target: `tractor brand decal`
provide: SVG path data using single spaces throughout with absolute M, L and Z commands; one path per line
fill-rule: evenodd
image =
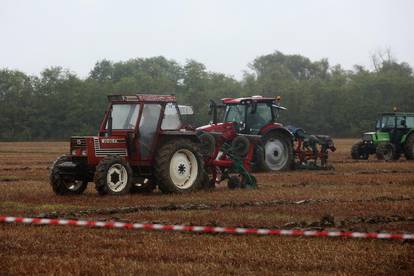
M 99 140 L 100 139 L 94 138 L 94 145 L 95 153 L 96 157 L 102 157 L 110 155 L 127 156 L 127 149 L 125 148 L 101 148 Z M 118 139 L 101 139 L 104 140 L 117 140 L 118 142 Z
M 101 142 L 107 144 L 120 143 L 124 143 L 125 141 L 124 139 L 120 139 L 108 138 L 104 138 L 106 139 L 101 139 Z

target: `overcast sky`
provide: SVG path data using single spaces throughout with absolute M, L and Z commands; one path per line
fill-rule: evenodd
M 85 78 L 97 61 L 103 59 L 118 61 L 138 57 L 164 56 L 182 63 L 189 59 L 194 59 L 205 64 L 208 70 L 220 72 L 240 78 L 249 63 L 258 56 L 271 53 L 278 50 L 286 54 L 300 54 L 315 60 L 327 57 L 331 65 L 339 63 L 349 70 L 355 63 L 371 67 L 370 55 L 389 48 L 398 60 L 414 65 L 414 1 L 405 0 L 349 0 L 339 1 L 317 0 L 254 1 L 232 0 L 150 0 L 145 1 L 63 0 L 0 0 L 0 68 L 17 69 L 34 75 L 51 66 L 63 66 Z

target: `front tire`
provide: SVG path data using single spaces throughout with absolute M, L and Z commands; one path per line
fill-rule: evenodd
M 130 192 L 132 183 L 131 179 L 132 177 L 132 170 L 127 162 L 123 158 L 116 156 L 108 156 L 100 161 L 96 168 L 95 177 L 95 187 L 97 191 L 100 195 L 104 195 L 108 194 L 113 195 L 120 195 L 125 194 Z
M 263 137 L 264 153 L 264 162 L 262 162 L 261 166 L 264 171 L 283 171 L 287 170 L 292 169 L 294 159 L 292 142 L 287 135 L 284 135 L 279 133 L 271 132 Z
M 407 139 L 404 145 L 404 154 L 407 160 L 413 160 L 414 158 L 414 134 L 411 134 Z
M 177 139 L 165 143 L 158 151 L 155 158 L 155 176 L 159 189 L 164 193 L 182 193 L 197 190 L 201 188 L 205 179 L 204 164 L 195 144 L 189 140 Z
M 86 180 L 75 180 L 73 177 L 62 175 L 60 170 L 59 165 L 65 162 L 69 162 L 71 161 L 68 156 L 63 155 L 56 160 L 53 164 L 50 173 L 49 178 L 51 187 L 55 194 L 60 195 L 78 195 L 83 193 L 87 187 L 88 181 Z
M 358 142 L 352 146 L 351 151 L 351 155 L 352 159 L 357 160 L 366 160 L 369 158 L 369 154 L 362 149 L 363 143 L 364 142 Z

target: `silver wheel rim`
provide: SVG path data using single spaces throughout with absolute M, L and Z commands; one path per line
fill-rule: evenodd
M 119 164 L 114 164 L 108 169 L 107 176 L 107 181 L 108 187 L 111 191 L 116 192 L 121 192 L 126 186 L 128 182 L 128 174 L 126 169 L 123 165 Z
M 182 189 L 187 189 L 192 187 L 197 178 L 198 174 L 198 163 L 194 153 L 186 149 L 180 149 L 174 153 L 171 159 L 170 164 L 169 173 L 170 171 L 170 177 L 173 183 L 177 188 Z
M 65 182 L 65 185 L 67 189 L 71 191 L 75 191 L 79 190 L 82 186 L 83 185 L 83 181 L 81 180 L 74 180 L 76 181 Z
M 278 139 L 271 138 L 266 142 L 265 147 L 265 161 L 267 165 L 271 170 L 276 171 L 280 170 L 287 164 L 288 160 L 288 149 L 285 143 Z

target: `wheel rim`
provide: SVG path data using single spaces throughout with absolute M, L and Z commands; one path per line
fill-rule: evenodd
M 286 164 L 288 160 L 288 149 L 285 143 L 278 139 L 270 139 L 266 142 L 265 147 L 265 161 L 267 165 L 271 170 L 275 170 L 276 171 L 282 169 Z
M 75 180 L 73 181 L 65 181 L 65 183 L 64 183 L 67 189 L 71 191 L 75 191 L 79 190 L 82 186 L 84 181 L 82 180 Z
M 111 191 L 115 192 L 119 192 L 123 190 L 126 186 L 128 182 L 128 176 L 126 168 L 122 165 L 120 164 L 114 164 L 108 169 L 107 176 L 107 181 L 108 187 Z
M 182 149 L 175 152 L 172 157 L 170 163 L 170 177 L 173 183 L 177 188 L 182 189 L 188 189 L 193 185 L 196 180 L 198 173 L 198 163 L 196 158 L 194 154 L 190 150 Z

